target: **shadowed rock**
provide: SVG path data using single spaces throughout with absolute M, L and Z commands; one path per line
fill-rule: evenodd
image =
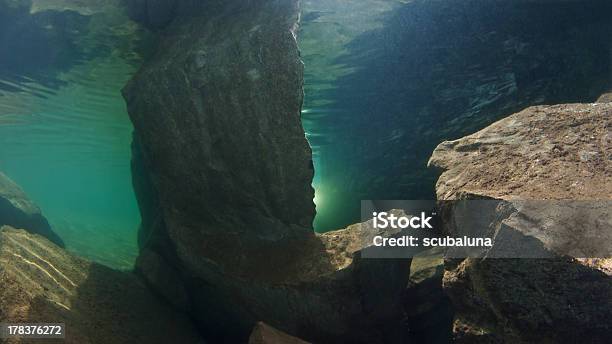
M 125 0 L 130 17 L 134 20 L 152 29 L 160 29 L 167 25 L 175 16 L 179 0 Z
M 154 296 L 135 275 L 110 269 L 73 256 L 42 237 L 6 226 L 0 228 L 0 318 L 0 323 L 66 323 L 66 339 L 46 342 L 78 344 L 96 343 L 200 343 L 199 338 L 186 316 L 177 312 Z M 6 343 L 24 343 L 17 339 L 11 339 Z
M 303 69 L 293 32 L 297 18 L 297 5 L 292 2 L 259 1 L 253 2 L 231 1 L 219 12 L 184 18 L 161 34 L 162 41 L 156 55 L 149 60 L 124 90 L 131 118 L 134 123 L 137 146 L 145 172 L 135 178 L 149 178 L 157 196 L 160 210 L 146 213 L 162 213 L 167 233 L 175 245 L 178 257 L 189 265 L 191 270 L 197 270 L 204 256 L 217 262 L 221 268 L 242 275 L 265 274 L 257 257 L 263 253 L 281 249 L 289 253 L 284 243 L 313 236 L 311 226 L 314 214 L 311 155 L 300 121 L 301 92 Z M 287 254 L 288 264 L 294 254 Z
M 589 343 L 606 343 L 612 334 L 612 328 L 607 320 L 612 314 L 612 262 L 609 251 L 612 220 L 610 205 L 612 198 L 612 105 L 608 103 L 576 104 L 532 107 L 498 122 L 474 134 L 461 139 L 440 144 L 428 164 L 444 170 L 436 185 L 439 200 L 490 200 L 491 208 L 479 216 L 487 218 L 489 233 L 493 233 L 495 244 L 486 254 L 488 258 L 449 259 L 445 263 L 444 288 L 454 304 L 456 312 L 454 331 L 458 342 L 581 342 L 588 338 Z M 547 257 L 551 259 L 494 259 L 499 246 L 509 233 L 521 239 L 529 238 L 530 252 L 536 257 Z M 449 201 L 443 210 L 446 233 L 455 234 L 466 229 L 451 220 L 462 211 Z M 583 252 L 604 252 L 597 258 L 584 258 Z
M 62 247 L 64 246 L 62 239 L 52 230 L 46 218 L 42 215 L 40 210 L 36 204 L 30 200 L 22 189 L 5 175 L 0 172 L 0 226 L 7 225 L 28 230 L 29 232 L 42 235 L 56 244 Z
M 292 336 L 286 334 L 281 331 L 277 330 L 270 326 L 262 322 L 258 322 L 254 328 L 249 338 L 249 344 L 307 344 L 309 343 L 302 340 Z
M 442 287 L 444 268 L 441 249 L 433 249 L 416 255 L 412 260 L 409 283 L 402 302 L 407 324 L 410 330 L 410 342 L 421 343 L 419 342 L 447 343 L 451 336 L 451 330 L 453 317 L 451 304 Z
M 264 321 L 278 329 L 307 340 L 328 341 L 381 342 L 388 336 L 387 329 L 398 325 L 401 313 L 399 301 L 409 275 L 409 260 L 382 261 L 361 259 L 364 233 L 359 225 L 324 235 L 316 235 L 311 228 L 314 215 L 311 151 L 300 122 L 302 99 L 303 70 L 295 37 L 298 18 L 298 1 L 213 1 L 202 3 L 193 11 L 185 14 L 182 1 L 177 8 L 177 17 L 161 32 L 158 51 L 123 90 L 135 129 L 133 169 L 135 187 L 143 218 L 140 235 L 141 253 L 136 269 L 158 293 L 165 296 L 177 307 L 190 311 L 202 332 L 214 341 L 245 342 L 257 321 Z

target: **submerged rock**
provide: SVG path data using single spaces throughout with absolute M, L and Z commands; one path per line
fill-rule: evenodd
M 605 93 L 600 96 L 597 101 L 599 103 L 603 103 L 612 102 L 612 92 L 607 92 L 609 93 Z
M 0 323 L 66 323 L 66 339 L 59 342 L 75 344 L 98 343 L 200 343 L 199 338 L 187 317 L 161 302 L 144 285 L 139 278 L 130 273 L 116 271 L 74 256 L 40 236 L 28 233 L 22 230 L 5 226 L 0 229 L 0 314 Z M 23 343 L 17 339 L 11 339 L 6 343 Z
M 314 215 L 313 190 L 310 184 L 313 176 L 310 152 L 300 121 L 301 91 L 303 69 L 292 30 L 297 20 L 296 3 L 267 1 L 253 2 L 230 1 L 222 13 L 233 13 L 232 17 L 211 14 L 185 18 L 161 34 L 162 41 L 157 53 L 137 74 L 124 91 L 145 171 L 141 176 L 151 180 L 170 239 L 175 243 L 178 256 L 196 270 L 202 255 L 217 261 L 223 269 L 247 275 L 257 275 L 259 262 L 255 259 L 244 259 L 250 251 L 263 252 L 270 246 L 273 251 L 283 243 L 313 235 L 310 230 Z
M 612 262 L 609 243 L 612 232 L 612 212 L 609 205 L 612 200 L 612 103 L 576 104 L 532 107 L 498 122 L 470 136 L 440 144 L 428 164 L 444 170 L 436 185 L 439 200 L 492 200 L 492 208 L 481 216 L 487 218 L 489 233 L 493 233 L 496 243 L 486 254 L 487 258 L 448 259 L 445 263 L 444 288 L 454 304 L 456 312 L 454 330 L 458 342 L 575 342 L 606 343 L 612 334 L 612 327 L 608 320 L 612 315 Z M 549 259 L 495 259 L 499 244 L 508 233 L 530 241 L 529 252 L 535 257 L 549 257 Z M 445 231 L 452 234 L 465 230 L 452 221 L 445 221 Z M 443 211 L 447 220 L 462 211 L 450 203 Z M 584 258 L 586 253 L 601 253 L 598 258 Z
M 249 344 L 307 344 L 309 343 L 302 340 L 282 332 L 262 322 L 258 322 L 254 328 L 249 338 Z
M 540 199 L 559 200 L 608 200 L 612 198 L 612 135 L 610 131 L 612 124 L 612 104 L 605 103 L 575 104 L 532 107 L 495 123 L 477 133 L 458 140 L 444 142 L 437 147 L 428 164 L 445 170 L 436 185 L 438 198 L 442 200 L 455 199 L 463 195 L 476 195 L 484 198 L 536 200 Z
M 440 141 L 466 136 L 494 122 L 532 105 L 591 102 L 610 87 L 612 39 L 612 0 L 423 0 L 379 2 L 375 0 L 335 1 L 304 1 L 304 8 L 322 11 L 322 16 L 303 25 L 300 42 L 307 69 L 306 91 L 308 112 L 303 115 L 310 132 L 309 140 L 317 150 L 324 172 L 319 183 L 329 199 L 322 211 L 329 216 L 318 218 L 323 229 L 333 229 L 329 222 L 351 223 L 360 216 L 359 199 L 433 199 L 437 174 L 425 167 L 432 151 Z M 380 14 L 396 4 L 396 9 Z
M 408 280 L 410 260 L 361 260 L 364 233 L 359 225 L 324 235 L 316 235 L 311 228 L 314 215 L 311 152 L 300 121 L 303 92 L 303 71 L 295 36 L 298 18 L 298 1 L 201 1 L 198 9 L 186 14 L 180 5 L 175 19 L 159 33 L 160 44 L 157 52 L 123 90 L 135 129 L 133 170 L 135 188 L 143 217 L 140 233 L 141 254 L 136 269 L 156 291 L 177 307 L 190 311 L 202 332 L 214 341 L 245 342 L 257 321 L 264 321 L 278 329 L 307 340 L 328 341 L 380 342 L 390 335 L 386 330 L 396 327 L 401 315 L 399 300 Z
M 64 247 L 62 239 L 52 230 L 47 220 L 42 214 L 38 206 L 28 198 L 24 191 L 15 183 L 5 175 L 0 172 L 0 226 L 7 225 L 28 230 L 29 232 L 41 235 L 50 240 L 57 245 Z
M 268 270 L 266 275 L 255 277 L 241 277 L 212 267 L 205 274 L 194 276 L 186 274 L 184 266 L 170 265 L 171 260 L 162 261 L 148 249 L 143 250 L 136 269 L 158 293 L 166 297 L 177 307 L 191 311 L 201 330 L 211 340 L 228 340 L 238 342 L 246 340 L 253 324 L 262 319 L 285 332 L 313 341 L 334 342 L 376 343 L 395 338 L 400 330 L 402 311 L 400 302 L 409 279 L 410 259 L 362 259 L 361 254 L 374 230 L 366 224 L 357 224 L 344 229 L 310 237 L 269 252 L 263 252 L 258 256 L 253 255 L 253 259 L 269 259 L 268 263 L 257 268 Z M 284 248 L 293 251 L 293 257 L 279 255 Z M 174 271 L 182 271 L 178 277 Z M 192 302 L 186 305 L 182 300 Z M 166 274 L 161 271 L 173 271 Z

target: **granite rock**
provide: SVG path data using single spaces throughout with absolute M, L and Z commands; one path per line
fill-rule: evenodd
M 444 171 L 437 183 L 438 200 L 487 200 L 492 207 L 480 215 L 488 220 L 487 228 L 496 241 L 484 258 L 449 259 L 445 260 L 444 288 L 455 306 L 454 334 L 457 342 L 516 343 L 543 342 L 583 342 L 587 337 L 590 343 L 605 343 L 612 334 L 612 328 L 605 319 L 612 316 L 612 262 L 607 244 L 612 231 L 610 204 L 612 197 L 612 116 L 612 106 L 608 103 L 572 104 L 532 107 L 498 122 L 470 136 L 440 144 L 428 163 Z M 508 232 L 519 238 L 528 238 L 531 245 L 528 251 L 536 257 L 549 257 L 545 259 L 522 258 L 512 259 L 495 259 L 496 248 Z M 464 229 L 451 218 L 461 211 L 456 202 L 444 202 L 442 215 L 445 219 L 445 231 L 451 235 Z M 601 254 L 584 257 L 584 252 Z M 561 224 L 552 227 L 553 221 Z
M 386 330 L 399 325 L 401 314 L 400 299 L 409 277 L 410 260 L 373 260 L 361 258 L 365 232 L 359 224 L 340 231 L 317 235 L 312 228 L 314 213 L 313 169 L 311 152 L 300 119 L 303 96 L 303 68 L 295 37 L 299 18 L 298 1 L 234 1 L 203 1 L 192 11 L 185 11 L 186 1 L 179 2 L 175 18 L 158 33 L 159 47 L 125 88 L 124 94 L 135 129 L 133 169 L 134 183 L 143 218 L 140 234 L 141 255 L 136 268 L 151 287 L 177 307 L 188 310 L 202 332 L 212 341 L 245 342 L 257 321 L 263 321 L 286 333 L 311 341 L 383 342 L 388 335 Z

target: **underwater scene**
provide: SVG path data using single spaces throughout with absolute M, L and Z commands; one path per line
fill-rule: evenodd
M 1 40 L 0 74 L 1 170 L 23 188 L 26 192 L 41 208 L 56 232 L 61 236 L 69 250 L 114 267 L 131 269 L 137 253 L 136 232 L 140 223 L 140 216 L 133 191 L 130 168 L 132 128 L 120 91 L 142 62 L 134 48 L 139 44 L 138 29 L 119 9 L 104 12 L 102 8 L 67 8 L 64 3 L 18 1 L 3 3 L 0 14 Z
M 270 343 L 607 343 L 612 337 L 612 88 L 612 0 L 0 0 L 0 343 Z

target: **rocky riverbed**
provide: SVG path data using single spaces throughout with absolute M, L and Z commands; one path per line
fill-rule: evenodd
M 40 236 L 4 225 L 0 231 L 0 323 L 66 323 L 66 338 L 54 342 L 75 344 L 98 343 L 200 343 L 200 336 L 186 315 L 180 313 L 161 300 L 133 273 L 116 271 L 98 264 L 89 262 L 73 255 Z M 30 343 L 25 340 L 11 339 L 6 343 Z

